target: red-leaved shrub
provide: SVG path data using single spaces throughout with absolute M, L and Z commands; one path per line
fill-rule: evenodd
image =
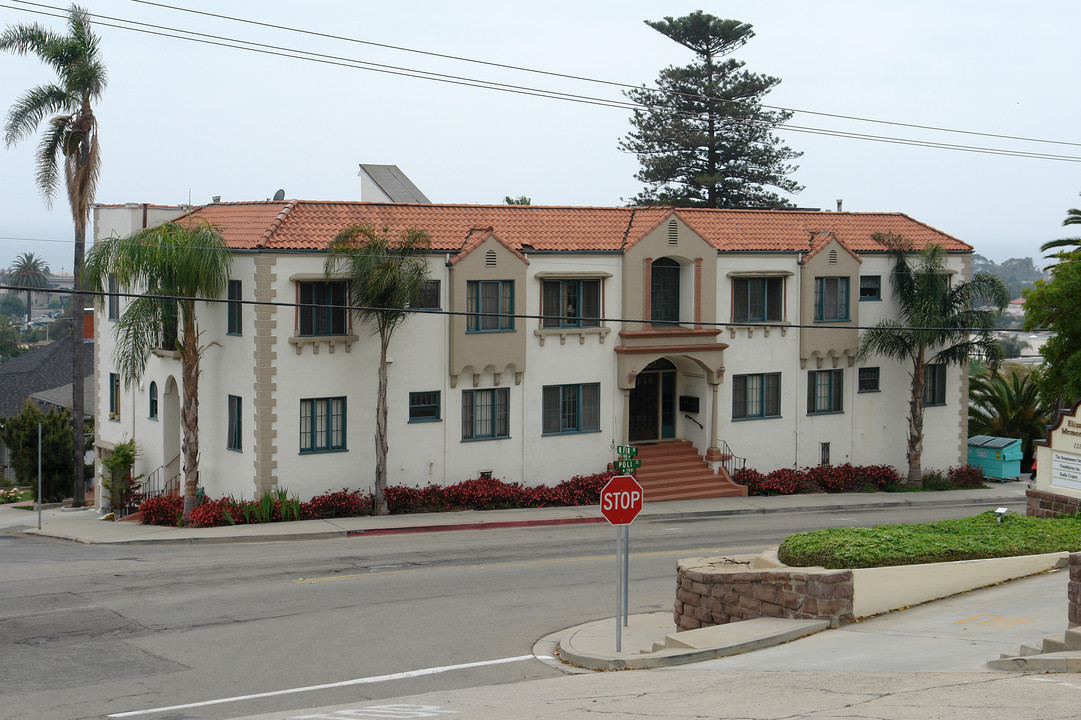
M 325 519 L 366 515 L 371 514 L 372 502 L 371 494 L 356 490 L 341 489 L 343 490 L 328 492 L 314 497 L 309 501 L 301 504 L 301 519 Z
M 140 521 L 145 524 L 164 526 L 179 526 L 183 512 L 184 499 L 180 497 L 159 495 L 143 500 L 139 507 Z
M 982 468 L 968 465 L 949 467 L 947 474 L 947 478 L 951 487 L 962 489 L 977 489 L 983 487 L 985 478 Z

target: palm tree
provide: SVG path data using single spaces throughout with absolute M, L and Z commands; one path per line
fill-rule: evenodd
M 40 257 L 32 253 L 23 253 L 18 256 L 9 269 L 7 276 L 9 284 L 18 287 L 26 289 L 27 298 L 26 317 L 27 324 L 31 321 L 31 297 L 33 291 L 47 288 L 50 271 L 48 264 Z
M 380 341 L 380 355 L 376 415 L 376 435 L 375 510 L 378 515 L 389 513 L 385 497 L 387 481 L 387 355 L 393 332 L 409 317 L 411 305 L 415 307 L 429 277 L 428 267 L 423 255 L 431 249 L 428 233 L 415 229 L 406 230 L 397 240 L 392 240 L 386 227 L 379 230 L 370 225 L 354 225 L 341 231 L 329 245 L 325 266 L 326 277 L 344 277 L 349 305 L 362 321 L 369 323 L 373 334 L 378 334 Z
M 198 424 L 200 360 L 210 345 L 201 345 L 195 305 L 199 298 L 219 298 L 227 287 L 232 256 L 218 230 L 200 218 L 189 218 L 186 223 L 172 222 L 138 231 L 125 238 L 112 238 L 96 242 L 87 258 L 84 272 L 87 288 L 98 294 L 98 304 L 102 303 L 111 277 L 115 277 L 118 290 L 123 293 L 137 292 L 144 293 L 129 300 L 116 323 L 114 361 L 122 378 L 129 384 L 142 377 L 150 354 L 157 347 L 170 346 L 179 331 L 178 347 L 181 365 L 183 401 L 181 413 L 185 485 L 184 518 L 188 517 L 197 503 L 199 450 Z
M 971 281 L 952 284 L 945 272 L 945 251 L 938 245 L 930 244 L 920 253 L 918 265 L 912 267 L 902 249 L 906 245 L 902 237 L 875 235 L 876 239 L 898 251 L 891 282 L 900 320 L 884 320 L 861 336 L 857 356 L 860 361 L 872 355 L 883 355 L 898 361 L 910 363 L 911 387 L 907 455 L 909 464 L 907 482 L 915 484 L 922 480 L 923 423 L 925 375 L 928 365 L 941 364 L 967 367 L 969 357 L 985 357 L 994 367 L 1002 356 L 1002 348 L 991 335 L 995 317 L 1008 305 L 1008 292 L 1001 278 L 987 273 L 977 273 Z M 973 307 L 976 299 L 989 303 L 998 310 Z
M 8 147 L 34 134 L 44 119 L 48 121 L 37 150 L 36 182 L 50 208 L 60 181 L 60 158 L 63 157 L 63 176 L 74 223 L 74 285 L 72 299 L 73 352 L 72 369 L 72 396 L 74 482 L 73 505 L 78 508 L 85 504 L 84 483 L 84 460 L 85 438 L 81 421 L 84 416 L 84 371 L 82 271 L 86 232 L 100 169 L 97 121 L 91 104 L 101 99 L 106 85 L 106 69 L 99 50 L 99 38 L 91 29 L 87 11 L 73 4 L 68 13 L 68 35 L 60 35 L 37 24 L 8 26 L 0 36 L 0 50 L 9 50 L 19 55 L 34 54 L 55 70 L 59 81 L 28 89 L 11 107 L 5 127 L 5 141 Z
M 1049 419 L 1048 409 L 1039 397 L 1039 389 L 1030 372 L 1019 371 L 1017 367 L 1011 367 L 1008 373 L 997 373 L 971 378 L 969 390 L 969 436 L 980 435 L 1022 439 L 1026 465 L 1033 453 L 1033 440 L 1044 436 Z
M 1081 249 L 1081 237 L 1071 237 L 1069 238 L 1062 238 L 1046 242 L 1041 247 L 1041 252 L 1057 251 L 1046 257 L 1057 257 L 1058 253 Z M 1081 225 L 1081 209 L 1076 208 L 1072 208 L 1067 211 L 1067 216 L 1062 225 L 1064 226 Z

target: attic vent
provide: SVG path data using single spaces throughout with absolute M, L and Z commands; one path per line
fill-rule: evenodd
M 836 249 L 831 249 L 829 253 L 829 264 L 836 264 L 838 257 Z
M 668 245 L 677 245 L 678 237 L 678 226 L 677 222 L 673 217 L 668 224 Z
M 489 267 L 495 267 L 497 264 L 497 258 L 496 251 L 493 249 L 487 251 L 485 257 L 485 265 Z

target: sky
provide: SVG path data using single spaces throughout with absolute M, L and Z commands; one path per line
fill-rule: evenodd
M 806 188 L 791 200 L 801 207 L 834 210 L 840 198 L 846 211 L 902 212 L 968 242 L 991 260 L 1039 256 L 1042 242 L 1072 234 L 1060 225 L 1068 208 L 1081 206 L 1081 94 L 1077 93 L 1076 27 L 1081 23 L 1081 4 L 1073 0 L 1035 0 L 1024 5 L 993 0 L 815 0 L 680 2 L 588 0 L 517 3 L 491 0 L 371 2 L 367 0 L 257 1 L 171 0 L 178 7 L 256 21 L 272 27 L 202 16 L 131 0 L 83 0 L 94 21 L 109 74 L 108 89 L 98 106 L 103 164 L 96 200 L 100 203 L 204 204 L 219 194 L 224 201 L 266 200 L 281 188 L 289 199 L 360 200 L 359 163 L 397 164 L 434 203 L 501 203 L 505 195 L 526 195 L 537 205 L 622 206 L 641 190 L 637 159 L 617 146 L 630 129 L 630 110 L 445 83 L 343 66 L 360 61 L 620 101 L 620 88 L 369 45 L 375 43 L 618 83 L 651 85 L 662 67 L 690 63 L 692 54 L 642 22 L 699 10 L 753 24 L 756 37 L 735 54 L 750 70 L 782 79 L 764 102 L 789 109 L 1048 141 L 1041 143 L 888 125 L 798 112 L 788 125 L 901 139 L 1076 157 L 1076 161 L 1039 159 L 834 137 L 782 128 L 778 134 L 802 156 L 792 177 Z M 49 210 L 33 182 L 37 136 L 0 151 L 0 267 L 27 251 L 41 255 L 56 272 L 71 271 L 73 225 L 63 189 Z M 331 62 L 314 62 L 111 28 L 122 19 L 264 44 L 342 58 Z M 37 58 L 0 54 L 0 109 L 5 113 L 24 90 L 54 78 Z M 63 32 L 61 3 L 0 0 L 0 25 L 39 22 Z M 290 28 L 346 38 L 340 39 L 292 32 Z

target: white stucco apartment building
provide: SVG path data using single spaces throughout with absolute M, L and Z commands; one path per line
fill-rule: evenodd
M 949 272 L 968 278 L 972 247 L 900 213 L 460 205 L 456 204 L 283 201 L 215 203 L 191 210 L 219 228 L 233 253 L 230 288 L 222 302 L 201 304 L 197 312 L 206 350 L 200 384 L 200 482 L 209 496 L 253 497 L 278 486 L 305 498 L 334 488 L 369 488 L 374 478 L 374 414 L 379 342 L 343 308 L 338 284 L 323 275 L 324 249 L 339 231 L 353 223 L 429 232 L 431 285 L 425 308 L 400 327 L 391 344 L 388 472 L 390 484 L 450 484 L 485 474 L 533 486 L 605 470 L 622 444 L 657 445 L 684 440 L 709 466 L 713 495 L 741 493 L 723 473 L 711 475 L 732 454 L 760 471 L 825 463 L 886 464 L 905 470 L 909 368 L 880 357 L 855 363 L 859 329 L 895 314 L 889 281 L 893 258 L 873 233 L 903 234 L 917 249 L 934 242 L 947 250 Z M 181 474 L 180 363 L 171 351 L 156 351 L 141 382 L 126 388 L 115 372 L 113 324 L 126 303 L 117 297 L 96 314 L 97 449 L 101 455 L 127 436 L 141 449 L 138 470 L 165 484 Z M 962 368 L 930 371 L 923 467 L 942 468 L 961 462 L 965 452 L 967 379 Z M 180 216 L 180 208 L 127 205 L 95 208 L 95 239 Z

